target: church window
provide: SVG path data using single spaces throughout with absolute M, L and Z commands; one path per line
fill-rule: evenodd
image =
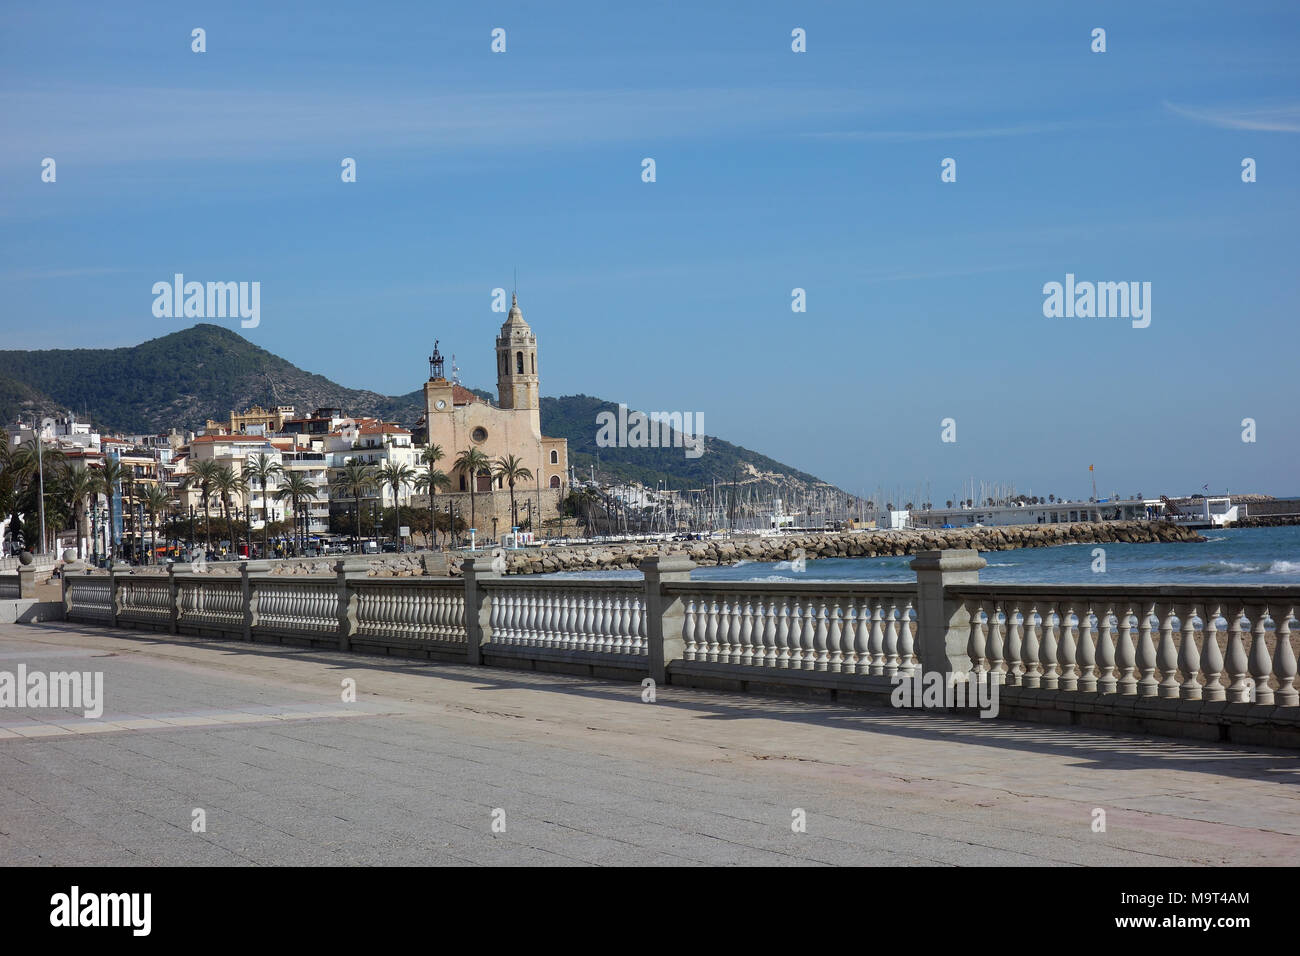
M 550 464 L 558 464 L 558 451 L 552 450 L 550 453 Z
M 488 434 L 485 428 L 480 426 L 473 429 L 471 436 L 472 440 L 479 444 L 487 440 Z
M 518 374 L 524 374 L 523 352 L 521 351 L 516 353 L 516 365 Z
M 551 488 L 556 489 L 560 488 L 560 480 L 559 476 L 552 475 L 549 483 Z

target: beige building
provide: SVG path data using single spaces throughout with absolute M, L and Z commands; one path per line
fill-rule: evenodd
M 282 431 L 285 421 L 294 419 L 296 413 L 293 405 L 279 405 L 273 412 L 255 405 L 241 413 L 231 410 L 229 423 L 219 422 L 209 419 L 204 427 L 204 434 L 209 435 L 274 434 Z
M 495 463 L 504 456 L 515 455 L 535 477 L 514 486 L 521 524 L 539 516 L 544 521 L 555 517 L 568 485 L 567 440 L 542 436 L 540 425 L 538 354 L 537 338 L 522 316 L 516 297 L 512 297 L 512 306 L 496 340 L 498 400 L 495 406 L 443 377 L 441 358 L 435 348 L 430 377 L 424 388 L 428 444 L 440 445 L 446 457 L 438 464 L 451 477 L 454 502 L 468 523 L 470 512 L 469 493 L 471 480 L 479 493 L 474 507 L 481 537 L 509 532 L 511 525 L 509 492 L 505 483 L 487 472 L 472 477 L 455 468 L 456 457 L 469 448 L 476 448 Z M 532 528 L 540 534 L 541 522 L 533 519 Z

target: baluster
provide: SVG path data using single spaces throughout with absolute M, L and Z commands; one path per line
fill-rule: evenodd
M 771 599 L 765 601 L 761 598 L 756 602 L 754 629 L 755 650 L 753 664 L 762 667 L 772 667 L 775 662 L 775 621 Z
M 753 609 L 751 601 L 747 598 L 743 609 L 742 622 L 740 630 L 740 642 L 741 654 L 739 662 L 744 665 L 752 665 L 754 661 L 754 632 Z
M 869 674 L 874 675 L 883 675 L 885 671 L 885 642 L 882 599 L 878 597 L 872 601 L 869 644 L 870 658 Z
M 827 606 L 827 621 L 828 633 L 827 638 L 828 656 L 827 671 L 835 673 L 853 673 L 851 639 L 847 645 L 843 638 L 851 626 L 846 617 L 846 611 L 842 602 L 837 598 L 831 597 Z
M 1297 661 L 1291 643 L 1291 632 L 1290 623 L 1294 618 L 1294 606 L 1285 605 L 1279 616 L 1274 618 L 1275 628 L 1275 648 L 1273 672 L 1279 685 L 1273 697 L 1278 706 L 1296 706 L 1300 700 L 1300 693 L 1294 686 L 1297 670 Z
M 788 598 L 782 596 L 780 599 L 779 617 L 777 626 L 776 641 L 777 654 L 776 663 L 777 668 L 790 668 L 790 628 Z
M 598 590 L 590 595 L 589 599 L 591 611 L 589 625 L 593 640 L 595 650 L 605 652 L 610 651 L 609 633 L 605 608 L 606 592 Z
M 1222 607 L 1217 603 L 1206 605 L 1207 614 L 1203 621 L 1203 631 L 1204 635 L 1202 647 L 1201 664 L 1206 681 L 1203 691 L 1203 698 L 1207 701 L 1226 701 L 1226 690 L 1222 683 L 1222 676 L 1224 661 L 1218 642 L 1218 622 Z
M 869 674 L 872 656 L 870 648 L 871 626 L 871 618 L 870 599 L 865 597 L 854 602 L 854 624 L 851 638 L 854 654 L 854 663 L 853 674 Z
M 553 647 L 565 647 L 571 642 L 575 618 L 574 599 L 571 591 L 564 589 L 558 596 L 558 601 L 556 629 Z
M 810 598 L 805 601 L 804 611 L 805 615 L 803 626 L 801 646 L 802 650 L 802 667 L 806 670 L 816 670 L 818 650 L 817 643 L 818 623 L 819 619 L 814 599 Z
M 898 643 L 899 665 L 899 672 L 910 678 L 917 672 L 918 666 L 914 651 L 914 637 L 910 612 L 913 608 L 909 599 L 900 615 Z
M 790 633 L 789 637 L 790 657 L 790 667 L 796 669 L 803 669 L 803 609 L 799 597 L 795 595 L 790 614 Z
M 1060 614 L 1057 602 L 1048 600 L 1045 604 L 1046 609 L 1042 615 L 1040 652 L 1041 678 L 1041 688 L 1049 690 L 1060 689 L 1060 672 L 1057 662 L 1060 628 L 1069 626 Z
M 718 640 L 719 618 L 719 607 L 717 599 L 713 598 L 709 605 L 706 630 L 707 650 L 707 661 L 712 662 L 718 662 L 720 645 Z
M 741 602 L 739 598 L 735 598 L 731 603 L 731 618 L 728 632 L 730 645 L 729 658 L 730 663 L 737 664 L 741 662 L 743 642 L 741 633 L 743 622 Z
M 544 599 L 542 612 L 540 646 L 547 647 L 555 647 L 559 625 L 560 611 L 559 601 L 560 595 L 554 588 L 546 588 L 543 593 Z
M 622 592 L 613 591 L 603 593 L 604 617 L 604 643 L 608 653 L 624 653 L 625 651 L 620 633 L 620 612 L 619 607 L 623 597 Z
M 1081 606 L 1083 611 L 1076 614 L 1074 603 L 1068 603 L 1061 621 L 1062 636 L 1058 652 L 1058 661 L 1061 673 L 1059 689 L 1076 693 L 1080 688 L 1080 676 L 1092 679 L 1091 690 L 1095 691 L 1095 679 L 1091 677 L 1095 662 L 1090 603 L 1085 601 Z M 1084 654 L 1085 646 L 1087 651 L 1087 661 L 1085 665 Z M 1071 625 L 1072 617 L 1077 623 Z
M 818 599 L 818 607 L 816 613 L 816 627 L 814 633 L 814 646 L 816 655 L 815 670 L 823 672 L 828 671 L 830 661 L 829 624 L 829 613 L 826 601 L 824 597 Z
M 1249 665 L 1254 684 L 1254 702 L 1261 705 L 1272 705 L 1274 701 L 1274 693 L 1269 683 L 1272 661 L 1266 645 L 1266 620 L 1269 616 L 1268 606 L 1251 606 L 1250 615 L 1253 625 L 1253 639 L 1251 648 Z
M 1132 604 L 1126 602 L 1126 609 L 1120 624 L 1120 634 L 1117 652 L 1117 666 L 1119 677 L 1117 689 L 1121 695 L 1134 695 L 1138 694 L 1137 672 L 1137 650 L 1133 638 L 1133 631 L 1137 615 Z
M 1138 685 L 1138 695 L 1144 697 L 1156 696 L 1160 690 L 1155 675 L 1157 656 L 1152 634 L 1152 621 L 1158 619 L 1156 602 L 1152 602 L 1140 618 L 1139 639 L 1137 654 L 1137 663 L 1141 676 Z
M 730 663 L 732 652 L 732 612 L 731 603 L 728 597 L 724 596 L 722 600 L 718 618 L 718 661 L 722 663 Z
M 695 601 L 692 597 L 685 600 L 685 606 L 683 626 L 684 660 L 689 661 L 696 661 L 696 647 L 695 643 L 696 623 L 696 606 Z
M 1186 700 L 1200 700 L 1202 692 L 1197 675 L 1200 669 L 1200 655 L 1196 641 L 1195 620 L 1198 615 L 1197 605 L 1191 604 L 1188 608 L 1188 613 L 1183 622 L 1183 631 L 1178 660 L 1184 679 L 1180 686 L 1179 693 L 1180 698 Z
M 1103 613 L 1098 616 L 1099 632 L 1096 657 L 1099 665 L 1094 676 L 1086 677 L 1091 686 L 1081 678 L 1080 689 L 1086 692 L 1100 692 L 1104 694 L 1112 694 L 1116 692 L 1118 682 L 1115 675 L 1116 652 L 1112 628 L 1113 604 L 1108 601 L 1099 605 Z
M 988 636 L 986 642 L 986 653 L 989 665 L 989 680 L 991 684 L 1004 684 L 1006 677 L 1004 670 L 1004 637 L 1006 618 L 1001 601 L 995 601 L 991 604 L 993 609 L 988 621 Z
M 1023 649 L 1024 624 L 1026 617 L 1018 600 L 1012 600 L 1007 604 L 1006 681 L 1009 686 L 1021 686 L 1025 672 Z
M 1166 699 L 1178 698 L 1179 693 L 1179 683 L 1177 679 L 1177 651 L 1173 637 L 1177 605 L 1171 602 L 1161 623 L 1159 645 L 1157 655 L 1162 678 L 1159 687 L 1159 697 Z
M 885 657 L 884 674 L 891 677 L 900 672 L 898 625 L 896 619 L 897 611 L 897 602 L 891 600 L 885 621 L 885 627 L 883 651 Z
M 988 671 L 986 654 L 987 646 L 987 640 L 982 620 L 984 610 L 982 602 L 977 599 L 973 602 L 974 612 L 967 611 L 969 618 L 969 625 L 968 644 L 966 650 L 971 662 L 970 672 L 974 681 L 983 681 Z
M 1040 688 L 1042 675 L 1039 662 L 1039 616 L 1036 602 L 1030 601 L 1030 612 L 1024 616 L 1024 639 L 1022 651 L 1025 669 L 1022 678 L 1023 687 L 1033 689 Z
M 624 595 L 620 604 L 619 619 L 619 626 L 623 649 L 627 652 L 632 653 L 642 653 L 639 641 L 639 616 L 640 597 L 636 595 Z

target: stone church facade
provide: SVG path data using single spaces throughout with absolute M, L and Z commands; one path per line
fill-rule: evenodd
M 438 492 L 440 508 L 450 497 L 468 525 L 470 518 L 470 481 L 478 492 L 475 506 L 479 539 L 510 532 L 511 522 L 509 489 L 503 481 L 485 472 L 471 477 L 455 467 L 456 458 L 468 448 L 476 448 L 494 463 L 503 456 L 514 455 L 533 473 L 534 479 L 515 483 L 515 498 L 521 524 L 533 516 L 532 529 L 542 537 L 542 523 L 558 516 L 560 502 L 568 491 L 567 440 L 541 435 L 537 338 L 523 317 L 515 296 L 496 341 L 498 402 L 494 405 L 443 376 L 442 360 L 436 349 L 431 361 L 431 376 L 424 386 L 426 442 L 439 445 L 446 456 L 438 465 L 452 481 L 450 493 Z

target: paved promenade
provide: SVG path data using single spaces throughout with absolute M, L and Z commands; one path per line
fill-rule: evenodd
M 84 719 L 78 711 L 0 709 L 0 864 L 348 865 L 353 864 L 804 864 L 967 865 L 1294 864 L 1300 862 L 1300 759 L 1291 753 L 1171 741 L 661 687 L 656 704 L 642 703 L 640 686 L 585 679 L 58 625 L 33 627 L 0 625 L 0 671 L 103 671 L 106 703 L 101 720 Z M 341 681 L 356 679 L 357 703 L 343 702 Z M 1094 807 L 1106 812 L 1106 833 L 1091 830 Z M 206 833 L 190 830 L 195 807 L 206 813 Z M 806 832 L 791 831 L 796 808 L 806 812 Z M 496 809 L 504 811 L 505 832 L 492 831 Z

